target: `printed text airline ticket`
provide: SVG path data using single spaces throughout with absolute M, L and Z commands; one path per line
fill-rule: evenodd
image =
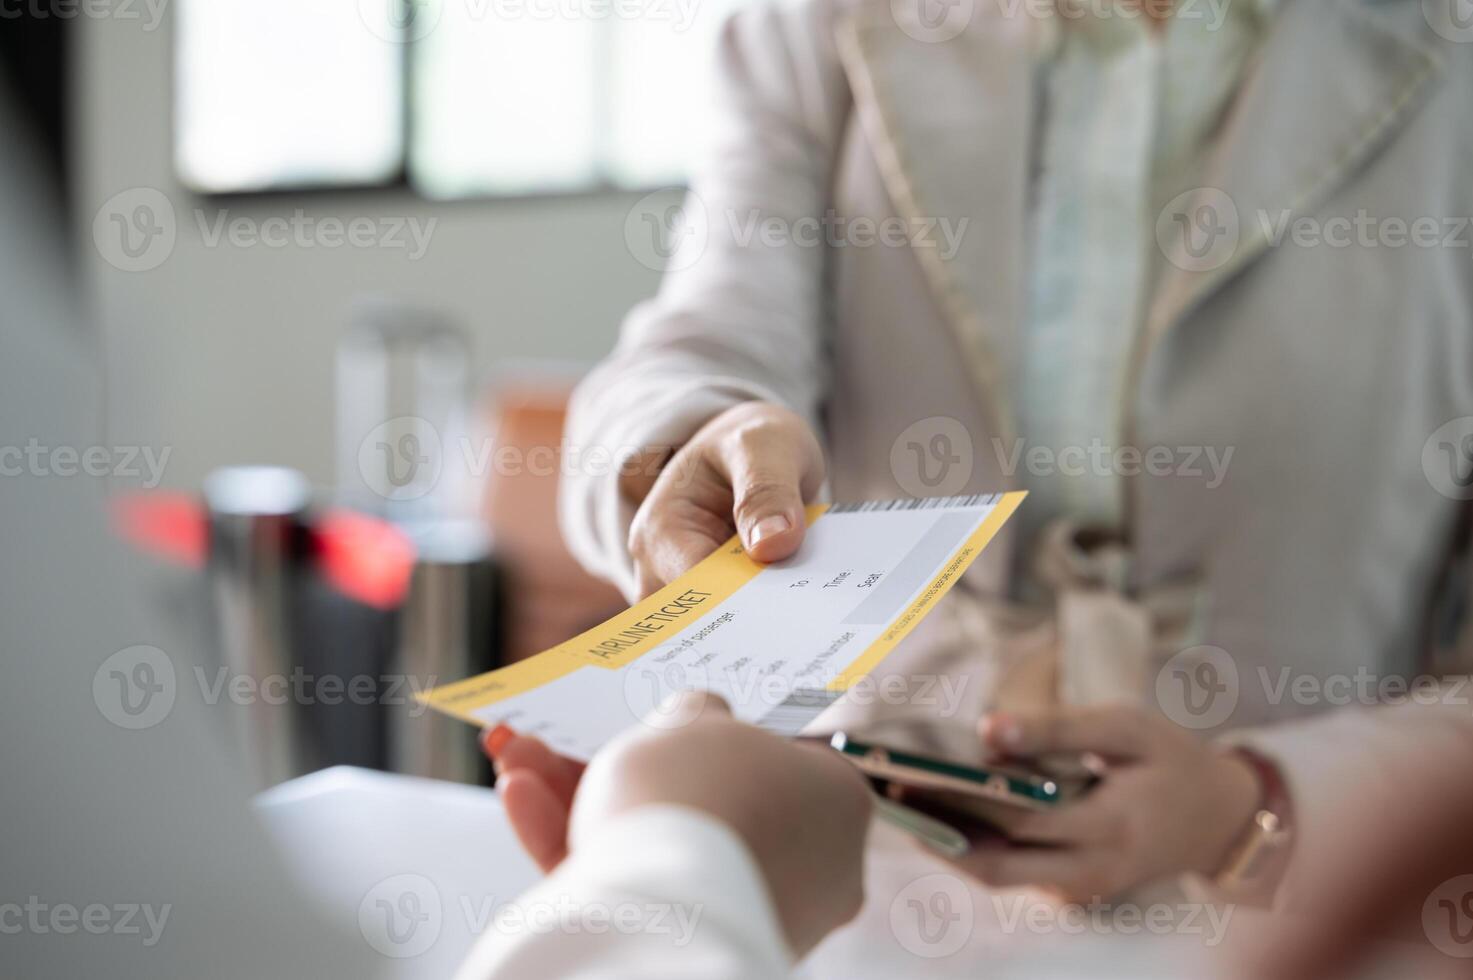
M 735 538 L 675 582 L 588 632 L 520 663 L 434 689 L 421 696 L 432 707 L 482 727 L 502 722 L 540 738 L 562 753 L 586 760 L 617 733 L 639 720 L 658 724 L 658 708 L 673 691 L 696 688 L 714 691 L 729 700 L 736 717 L 791 736 L 871 672 L 950 589 L 1020 503 L 1023 493 L 811 506 L 805 542 L 794 557 L 765 567 L 749 559 Z

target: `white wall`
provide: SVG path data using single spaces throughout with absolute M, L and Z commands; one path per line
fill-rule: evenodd
M 171 165 L 171 40 L 168 26 L 146 33 L 137 22 L 81 19 L 76 23 L 76 228 L 91 295 L 102 321 L 109 365 L 109 440 L 115 445 L 143 444 L 172 450 L 164 485 L 192 489 L 211 467 L 227 463 L 270 462 L 299 467 L 320 483 L 332 477 L 332 359 L 354 295 L 378 293 L 432 305 L 454 317 L 471 334 L 478 371 L 512 356 L 592 361 L 610 347 L 622 312 L 656 288 L 657 278 L 628 254 L 622 224 L 634 195 L 444 204 L 424 202 L 407 192 L 262 198 L 223 204 L 195 198 L 176 183 Z M 315 217 L 408 216 L 438 219 L 426 255 L 414 262 L 399 250 L 207 246 L 192 213 L 199 206 L 212 221 L 222 205 L 235 217 L 291 216 L 298 207 Z M 156 188 L 167 196 L 177 215 L 178 239 L 166 262 L 152 271 L 128 273 L 106 264 L 92 241 L 92 221 L 99 207 L 115 194 L 134 187 Z

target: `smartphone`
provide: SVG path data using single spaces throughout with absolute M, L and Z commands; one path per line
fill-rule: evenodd
M 1069 768 L 1069 772 L 1055 772 L 1044 768 L 1012 763 L 1005 766 L 972 766 L 898 750 L 856 739 L 843 731 L 832 735 L 829 744 L 868 776 L 882 795 L 911 804 L 922 803 L 928 811 L 934 808 L 981 820 L 1005 832 L 1007 810 L 1045 810 L 1062 805 L 1083 794 L 1097 781 L 1097 776 L 1082 766 Z

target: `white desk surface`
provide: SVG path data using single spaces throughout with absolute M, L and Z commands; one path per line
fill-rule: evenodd
M 271 836 L 278 842 L 301 884 L 348 931 L 381 946 L 394 976 L 450 978 L 479 933 L 488 927 L 490 910 L 516 897 L 539 878 L 539 872 L 518 846 L 494 790 L 484 788 L 342 766 L 313 773 L 269 789 L 256 798 L 256 807 Z M 395 907 L 410 893 L 420 909 L 429 912 L 438 901 L 439 912 L 406 941 L 397 944 L 384 931 L 382 900 Z

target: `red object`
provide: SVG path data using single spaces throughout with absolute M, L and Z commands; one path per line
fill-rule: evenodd
M 483 735 L 483 744 L 487 753 L 494 758 L 516 734 L 509 726 L 499 723 Z
M 339 592 L 362 603 L 382 609 L 396 608 L 407 595 L 416 555 L 412 542 L 400 530 L 385 521 L 344 509 L 330 509 L 311 530 L 315 568 Z M 205 568 L 209 546 L 208 517 L 204 505 L 192 495 L 172 491 L 122 497 L 113 503 L 113 524 L 122 537 L 140 550 L 197 570 Z
M 315 533 L 318 567 L 326 579 L 344 594 L 368 605 L 383 609 L 393 609 L 403 602 L 408 590 L 416 556 L 414 545 L 403 532 L 387 522 L 345 509 L 332 509 L 317 522 Z
M 116 499 L 111 507 L 114 527 L 124 539 L 145 552 L 163 557 L 196 569 L 203 569 L 208 553 L 208 522 L 204 508 L 194 496 L 185 493 L 160 491 L 147 495 L 133 495 Z

